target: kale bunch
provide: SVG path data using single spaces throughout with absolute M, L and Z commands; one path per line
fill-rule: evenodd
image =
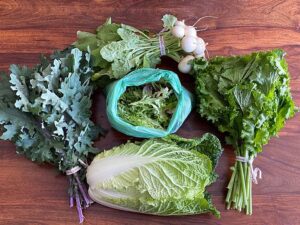
M 78 212 L 81 214 L 81 206 L 83 202 L 86 207 L 92 202 L 85 192 L 85 187 L 81 182 L 85 177 L 85 172 L 80 163 L 85 164 L 89 153 L 96 153 L 96 149 L 93 146 L 93 140 L 103 131 L 90 120 L 91 114 L 91 96 L 93 88 L 89 81 L 93 73 L 90 58 L 90 54 L 82 52 L 78 49 L 74 48 L 63 51 L 53 55 L 53 59 L 49 60 L 43 56 L 40 64 L 33 68 L 23 67 L 15 65 L 11 65 L 10 70 L 10 77 L 2 73 L 0 79 L 0 122 L 3 132 L 1 139 L 6 140 L 10 140 L 16 144 L 17 148 L 17 152 L 24 155 L 32 161 L 41 162 L 46 162 L 55 165 L 60 171 L 69 175 L 70 183 L 70 204 L 73 205 L 73 200 L 76 200 Z

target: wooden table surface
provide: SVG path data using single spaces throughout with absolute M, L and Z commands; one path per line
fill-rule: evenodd
M 205 15 L 218 16 L 217 20 L 206 20 L 209 29 L 200 34 L 209 43 L 208 48 L 210 56 L 248 53 L 255 50 L 278 48 L 282 48 L 288 53 L 287 58 L 292 79 L 291 86 L 296 105 L 300 106 L 300 0 L 246 0 L 176 1 L 172 0 L 142 1 L 124 1 L 118 0 L 112 1 L 96 0 L 92 1 L 40 0 L 0 0 L 0 70 L 7 70 L 11 63 L 33 65 L 38 62 L 39 53 L 48 54 L 55 49 L 62 49 L 75 40 L 77 30 L 92 31 L 110 15 L 114 21 L 126 23 L 140 28 L 148 28 L 157 32 L 161 29 L 161 16 L 166 13 L 171 13 L 191 24 L 198 18 Z M 217 168 L 220 178 L 208 189 L 212 194 L 213 200 L 223 217 L 219 220 L 209 215 L 175 217 L 167 217 L 149 216 L 119 211 L 95 204 L 85 211 L 86 224 L 112 225 L 169 224 L 221 224 L 240 225 L 244 224 L 255 225 L 300 225 L 300 116 L 298 113 L 293 119 L 289 120 L 277 139 L 274 137 L 255 161 L 255 165 L 263 170 L 263 180 L 253 187 L 254 214 L 248 217 L 235 211 L 227 211 L 224 206 L 224 199 L 230 174 L 229 168 L 234 162 L 234 155 L 231 146 L 225 146 L 225 151 Z M 18 225 L 23 224 L 78 224 L 76 209 L 69 209 L 67 198 L 67 179 L 49 165 L 37 165 L 16 154 L 14 145 L 9 142 L 0 141 L 0 224 Z M 104 97 L 98 93 L 94 97 L 94 119 L 109 130 L 107 136 L 96 143 L 97 147 L 105 149 L 124 142 L 129 138 L 111 129 L 106 119 Z M 178 133 L 185 137 L 198 136 L 206 132 L 215 133 L 224 142 L 223 136 L 216 129 L 193 112 Z M 163 66 L 176 71 L 176 63 L 164 59 Z M 183 83 L 191 87 L 192 79 L 181 75 Z

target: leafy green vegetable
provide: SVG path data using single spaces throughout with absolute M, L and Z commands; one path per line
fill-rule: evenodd
M 205 187 L 215 181 L 216 177 L 214 170 L 216 161 L 210 159 L 218 160 L 222 150 L 219 140 L 214 136 L 210 134 L 205 134 L 203 138 L 193 139 L 186 139 L 173 135 L 167 137 L 162 139 L 152 139 L 136 143 L 128 143 L 103 152 L 96 156 L 87 170 L 87 181 L 89 185 L 89 193 L 92 199 L 101 204 L 118 209 L 129 211 L 160 215 L 186 215 L 210 212 L 219 217 L 219 213 L 212 204 L 209 194 L 205 191 Z
M 131 87 L 127 88 L 126 92 L 120 97 L 118 104 L 118 112 L 119 116 L 127 122 L 133 125 L 137 126 L 141 126 L 154 128 L 159 129 L 166 129 L 172 116 L 177 104 L 177 98 L 172 89 L 166 82 L 161 81 L 157 83 L 148 84 L 143 87 Z
M 11 73 L 9 82 L 6 75 L 1 75 L 1 81 L 0 88 L 3 92 L 0 97 L 0 123 L 4 125 L 5 130 L 2 136 L 2 138 L 14 141 L 18 147 L 18 152 L 24 154 L 33 161 L 44 162 L 44 161 L 59 165 L 59 169 L 63 172 L 72 167 L 78 164 L 78 159 L 85 157 L 90 152 L 96 151 L 92 146 L 92 139 L 96 137 L 98 133 L 98 129 L 89 118 L 91 114 L 90 110 L 91 104 L 90 96 L 92 91 L 92 87 L 89 83 L 89 78 L 93 72 L 89 64 L 89 53 L 84 54 L 79 49 L 73 49 L 70 53 L 66 54 L 64 58 L 56 59 L 52 62 L 45 65 L 39 65 L 35 68 L 20 67 L 16 65 L 12 65 L 10 69 Z
M 93 76 L 93 80 L 104 79 L 105 75 L 112 79 L 118 79 L 124 76 L 129 72 L 135 69 L 145 67 L 154 67 L 160 63 L 160 48 L 159 35 L 151 35 L 128 25 L 111 23 L 111 19 L 108 19 L 105 24 L 98 27 L 95 34 L 79 31 L 77 34 L 77 40 L 74 44 L 78 49 L 85 50 L 90 49 L 92 54 L 93 64 L 96 72 Z M 160 34 L 163 38 L 166 51 L 166 55 L 178 61 L 180 60 L 180 54 L 181 50 L 180 45 L 180 40 L 171 34 L 170 30 L 177 20 L 173 15 L 165 15 L 162 19 L 164 23 L 163 25 L 166 30 Z
M 169 14 L 165 14 L 167 15 L 164 15 L 162 19 L 163 23 L 163 27 L 167 29 L 169 29 L 173 28 L 173 27 L 177 21 L 177 18 L 174 16 Z
M 199 152 L 208 156 L 212 162 L 213 168 L 215 168 L 222 153 L 221 149 L 222 149 L 219 139 L 215 136 L 209 133 L 205 133 L 202 137 L 198 138 L 188 139 L 181 137 L 177 135 L 173 135 L 173 134 L 163 138 L 162 139 L 167 142 L 173 144 L 175 144 L 181 148 L 189 150 L 196 150 Z
M 41 63 L 34 68 L 21 67 L 16 65 L 11 65 L 10 70 L 10 79 L 5 74 L 1 74 L 0 91 L 0 123 L 4 131 L 0 139 L 10 140 L 16 144 L 18 153 L 23 154 L 32 161 L 43 162 L 47 162 L 55 165 L 60 171 L 64 173 L 77 166 L 80 166 L 79 161 L 85 162 L 88 154 L 97 152 L 93 146 L 93 141 L 98 135 L 101 130 L 90 120 L 91 112 L 91 99 L 92 87 L 90 83 L 90 78 L 93 73 L 90 61 L 90 54 L 82 52 L 78 49 L 69 49 L 62 52 L 57 52 L 54 56 L 52 61 L 43 58 Z M 79 179 L 83 179 L 85 174 L 82 168 L 78 173 L 73 173 L 74 176 L 69 176 L 70 180 L 70 199 L 76 198 L 77 204 L 77 208 L 81 209 L 81 197 L 85 200 L 85 204 L 89 205 L 91 202 L 85 194 Z M 78 194 L 78 186 L 80 190 Z
M 267 144 L 271 137 L 277 134 L 284 125 L 286 119 L 291 118 L 295 113 L 296 109 L 291 96 L 289 84 L 290 79 L 287 64 L 284 58 L 284 52 L 280 49 L 267 52 L 259 52 L 244 56 L 222 57 L 216 57 L 208 62 L 202 59 L 195 60 L 193 64 L 194 74 L 196 78 L 196 90 L 198 97 L 198 112 L 204 117 L 211 121 L 218 127 L 220 131 L 226 133 L 226 142 L 234 146 L 236 155 L 243 157 L 248 161 L 254 159 L 257 153 L 261 152 L 264 144 Z M 251 178 L 255 180 L 251 172 L 250 163 L 246 163 L 237 161 L 233 170 L 233 174 L 230 182 L 228 186 L 229 191 L 226 200 L 228 208 L 232 207 L 239 210 L 245 209 L 247 214 L 252 214 Z

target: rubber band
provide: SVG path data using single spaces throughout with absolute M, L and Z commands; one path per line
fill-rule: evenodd
M 248 158 L 249 157 L 236 156 L 236 160 L 244 163 L 249 163 L 251 175 L 252 182 L 256 184 L 258 184 L 257 178 L 262 179 L 262 173 L 261 169 L 257 167 L 255 168 L 253 168 L 253 165 L 254 157 Z
M 160 52 L 160 56 L 162 56 L 166 55 L 166 52 L 164 39 L 162 34 L 167 30 L 165 28 L 163 29 L 158 33 L 159 43 Z
M 80 169 L 81 171 L 81 167 L 77 166 L 74 167 L 66 171 L 66 175 L 69 175 L 67 176 L 77 173 Z
M 87 168 L 88 166 L 88 164 L 87 164 L 83 161 L 80 159 L 78 159 L 78 161 L 83 167 Z

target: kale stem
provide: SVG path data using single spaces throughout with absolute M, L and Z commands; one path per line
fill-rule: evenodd
M 75 185 L 75 197 L 77 210 L 79 218 L 79 223 L 83 223 L 84 219 L 84 218 L 81 205 L 80 197 L 78 191 L 77 185 Z
M 81 194 L 85 202 L 87 207 L 91 204 L 91 200 L 87 195 L 82 185 L 77 173 L 75 173 L 74 176 L 76 180 L 78 186 Z
M 52 140 L 53 139 L 51 133 L 46 127 L 42 127 L 42 125 L 43 121 L 37 117 L 35 116 L 32 117 L 34 118 L 30 118 L 31 121 L 34 125 L 35 123 L 36 129 L 44 138 L 48 140 Z
M 73 196 L 70 196 L 70 202 L 69 200 L 70 207 L 71 209 L 74 205 L 74 200 Z
M 90 197 L 85 183 L 82 183 L 82 185 L 83 189 L 87 196 L 89 200 L 90 205 L 95 202 L 90 198 Z
M 71 209 L 74 205 L 74 195 L 73 186 L 74 186 L 72 177 L 70 175 L 69 178 L 69 186 L 70 184 L 69 191 L 69 195 L 70 199 L 69 200 L 70 207 Z

